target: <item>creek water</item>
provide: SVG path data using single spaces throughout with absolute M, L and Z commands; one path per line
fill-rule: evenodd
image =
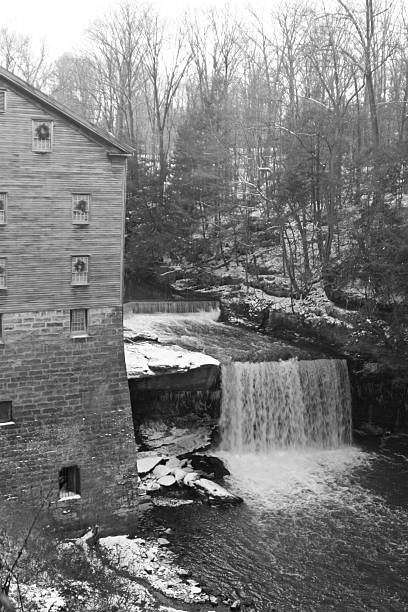
M 406 612 L 408 608 L 408 436 L 390 436 L 374 447 L 353 443 L 351 438 L 350 399 L 346 363 L 333 360 L 301 361 L 292 360 L 272 363 L 237 363 L 233 361 L 253 361 L 252 355 L 266 354 L 265 361 L 293 356 L 283 343 L 216 322 L 216 311 L 188 316 L 137 315 L 138 325 L 159 335 L 161 341 L 207 352 L 223 362 L 223 402 L 220 424 L 224 440 L 216 453 L 223 459 L 232 474 L 225 479 L 226 486 L 244 498 L 244 504 L 233 507 L 210 507 L 199 504 L 155 507 L 151 516 L 158 524 L 173 529 L 168 537 L 181 565 L 191 569 L 194 577 L 211 592 L 242 601 L 242 610 L 259 612 L 288 611 L 313 612 Z M 209 605 L 199 609 L 208 612 Z M 230 609 L 221 605 L 216 610 Z
M 161 345 L 175 345 L 189 350 L 202 352 L 212 356 L 223 363 L 231 361 L 262 361 L 284 359 L 296 356 L 306 360 L 314 349 L 309 346 L 302 349 L 283 341 L 259 334 L 250 329 L 225 324 L 218 321 L 220 314 L 219 308 L 208 306 L 207 310 L 188 312 L 163 312 L 159 310 L 148 313 L 141 313 L 133 312 L 138 309 L 132 302 L 124 306 L 124 326 L 137 333 L 158 336 Z M 163 309 L 167 304 L 158 303 L 155 307 Z M 180 303 L 176 308 L 181 309 Z M 148 303 L 149 307 L 154 304 Z
M 408 439 L 389 437 L 376 450 L 351 445 L 351 408 L 346 363 L 338 361 L 321 360 L 303 363 L 292 360 L 288 362 L 252 364 L 234 363 L 223 366 L 223 396 L 221 422 L 223 441 L 218 453 L 231 471 L 226 485 L 245 499 L 241 507 L 221 508 L 186 505 L 170 509 L 156 508 L 154 512 L 157 521 L 172 528 L 172 547 L 178 554 L 180 563 L 192 569 L 193 576 L 212 591 L 243 600 L 243 609 L 259 612 L 286 611 L 407 611 L 408 604 Z
M 330 611 L 359 612 L 363 611 L 402 612 L 408 610 L 408 590 L 407 567 L 408 556 L 407 475 L 407 459 L 389 452 L 368 452 L 353 447 L 334 451 L 278 451 L 267 456 L 222 454 L 231 470 L 230 487 L 244 497 L 245 503 L 241 507 L 217 508 L 196 505 L 154 509 L 158 523 L 172 528 L 172 547 L 178 554 L 179 562 L 192 570 L 194 577 L 213 591 L 242 600 L 246 605 L 244 609 L 258 612 L 287 611 L 323 612 Z

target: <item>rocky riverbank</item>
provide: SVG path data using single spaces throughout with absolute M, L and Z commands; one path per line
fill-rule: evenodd
M 53 550 L 53 564 L 43 558 L 37 565 L 34 582 L 34 568 L 30 569 L 31 579 L 27 577 L 27 572 L 21 573 L 18 581 L 12 581 L 11 589 L 5 601 L 9 612 L 19 609 L 34 612 L 213 612 L 225 612 L 232 609 L 251 610 L 231 595 L 213 591 L 195 579 L 190 570 L 180 565 L 172 548 L 174 537 L 173 530 L 155 525 L 145 517 L 138 526 L 138 535 L 127 534 L 103 537 L 96 526 L 77 539 L 61 541 Z M 25 571 L 34 562 L 25 560 Z

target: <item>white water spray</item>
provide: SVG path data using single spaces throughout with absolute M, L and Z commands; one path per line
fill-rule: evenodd
M 218 319 L 219 313 L 219 302 L 214 300 L 169 300 L 167 301 L 153 300 L 151 301 L 137 301 L 125 303 L 123 308 L 125 317 L 134 314 L 182 314 L 205 313 L 212 313 L 214 319 L 216 314 Z
M 347 365 L 344 360 L 327 360 L 299 361 L 292 359 L 282 362 L 248 363 L 235 362 L 222 366 L 222 401 L 220 427 L 222 435 L 222 448 L 233 453 L 267 453 L 273 449 L 286 448 L 337 448 L 351 442 L 351 399 Z

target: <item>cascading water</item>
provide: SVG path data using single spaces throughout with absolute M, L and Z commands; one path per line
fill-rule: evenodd
M 350 443 L 350 395 L 346 362 L 334 360 L 302 361 L 277 361 L 281 355 L 287 355 L 290 348 L 268 337 L 218 322 L 215 308 L 204 314 L 161 314 L 156 311 L 166 307 L 151 305 L 152 314 L 136 314 L 130 309 L 125 312 L 128 325 L 136 331 L 156 333 L 162 342 L 203 350 L 224 362 L 233 359 L 237 362 L 223 366 L 222 379 L 223 400 L 221 422 L 224 449 L 216 452 L 231 472 L 224 484 L 245 500 L 241 506 L 221 509 L 169 500 L 170 505 L 155 504 L 152 511 L 154 522 L 170 528 L 182 564 L 210 588 L 244 602 L 253 601 L 251 609 L 260 612 L 283 610 L 360 612 L 367 610 L 406 612 L 408 588 L 404 542 L 408 541 L 408 514 L 407 457 L 386 452 L 368 454 Z M 209 398 L 168 393 L 157 399 L 166 415 L 174 400 L 182 411 L 190 412 L 190 402 L 200 402 Z M 252 351 L 257 359 L 267 351 L 262 363 L 242 363 Z M 218 397 L 210 400 L 216 410 Z
M 337 448 L 351 442 L 351 399 L 347 367 L 345 360 L 329 360 L 299 361 L 293 359 L 283 362 L 244 363 L 235 362 L 222 366 L 222 399 L 220 425 L 222 437 L 222 448 L 233 453 L 265 453 L 278 448 Z
M 128 302 L 124 304 L 124 312 L 125 316 L 133 314 L 184 314 L 217 312 L 217 318 L 219 315 L 219 302 L 214 300 L 169 300 L 165 301 L 155 300 L 150 301 L 140 301 Z

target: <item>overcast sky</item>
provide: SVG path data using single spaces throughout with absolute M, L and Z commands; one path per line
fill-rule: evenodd
M 80 45 L 82 35 L 89 23 L 102 16 L 117 4 L 117 0 L 0 0 L 0 27 L 7 27 L 20 33 L 29 35 L 35 39 L 45 39 L 49 50 L 54 57 L 66 51 L 74 50 Z M 223 0 L 152 0 L 152 4 L 156 5 L 164 15 L 173 15 L 178 12 L 182 13 L 186 8 L 199 8 L 210 5 L 220 5 Z M 229 0 L 229 4 L 242 8 L 247 5 L 248 0 Z

